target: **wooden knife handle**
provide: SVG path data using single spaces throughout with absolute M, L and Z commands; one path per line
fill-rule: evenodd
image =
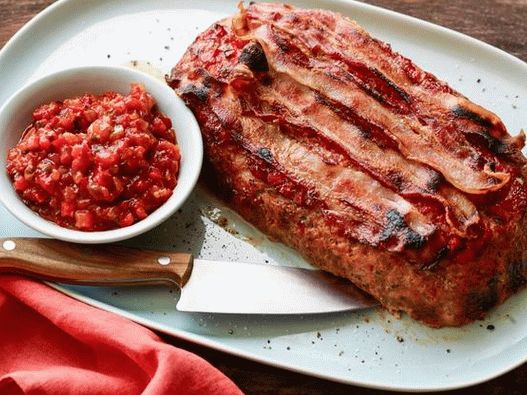
M 85 245 L 69 243 L 50 239 L 24 238 L 0 238 L 0 272 L 18 273 L 56 282 L 86 285 L 148 285 L 164 283 L 176 284 L 181 288 L 188 280 L 192 271 L 193 259 L 192 254 L 162 252 L 158 251 L 137 249 L 113 245 Z

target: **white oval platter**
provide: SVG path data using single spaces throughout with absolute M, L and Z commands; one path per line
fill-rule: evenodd
M 351 313 L 311 316 L 267 317 L 229 316 L 180 313 L 175 310 L 177 293 L 163 288 L 128 289 L 56 286 L 63 291 L 85 302 L 122 315 L 154 329 L 239 356 L 334 381 L 376 388 L 411 391 L 428 391 L 458 388 L 486 381 L 527 361 L 527 296 L 527 292 L 520 293 L 495 310 L 484 320 L 462 328 L 434 330 L 425 327 L 405 317 L 397 319 L 379 310 Z M 0 52 L 0 104 L 25 83 L 48 73 L 72 66 L 106 64 L 128 64 L 132 61 L 166 74 L 198 33 L 220 18 L 236 11 L 236 1 L 178 0 L 62 0 L 45 10 L 20 30 Z M 514 134 L 527 125 L 527 65 L 502 51 L 463 35 L 416 19 L 364 4 L 350 1 L 305 0 L 291 2 L 302 7 L 317 7 L 339 11 L 356 20 L 374 35 L 392 44 L 395 48 L 472 99 L 497 113 Z M 290 250 L 270 242 L 198 188 L 180 212 L 152 231 L 131 241 L 130 245 L 189 251 L 202 258 L 277 264 L 308 265 Z M 4 208 L 0 208 L 0 236 L 40 236 L 14 219 Z M 229 223 L 227 230 L 215 224 L 222 215 Z

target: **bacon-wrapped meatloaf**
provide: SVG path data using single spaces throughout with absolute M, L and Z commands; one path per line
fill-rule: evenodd
M 525 217 L 527 198 L 525 159 L 521 153 L 525 136 L 510 137 L 498 116 L 477 105 L 364 31 L 358 24 L 343 16 L 330 11 L 296 9 L 291 6 L 265 3 L 249 5 L 233 17 L 215 24 L 197 38 L 171 73 L 168 82 L 193 110 L 202 129 L 211 172 L 229 204 L 249 221 L 274 238 L 300 251 L 307 259 L 324 270 L 346 278 L 378 299 L 390 311 L 402 311 L 433 327 L 464 325 L 482 316 L 525 284 L 527 276 Z

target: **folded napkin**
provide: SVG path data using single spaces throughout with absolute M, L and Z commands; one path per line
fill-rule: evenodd
M 157 335 L 145 328 L 121 317 L 84 304 L 62 294 L 41 283 L 16 276 L 0 276 L 0 394 L 161 394 L 241 394 L 240 390 L 226 377 L 209 363 L 195 355 L 164 343 Z

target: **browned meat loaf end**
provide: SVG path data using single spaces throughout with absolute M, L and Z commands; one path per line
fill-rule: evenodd
M 215 24 L 197 38 L 173 70 L 168 82 L 192 109 L 202 128 L 211 175 L 225 198 L 242 216 L 272 237 L 300 251 L 311 262 L 325 270 L 348 279 L 378 299 L 388 310 L 404 312 L 433 327 L 464 325 L 480 317 L 525 285 L 527 277 L 525 221 L 527 204 L 526 161 L 521 152 L 525 136 L 511 137 L 498 117 L 474 103 L 371 36 L 351 20 L 330 11 L 297 9 L 284 5 L 260 3 L 244 8 L 234 17 Z

